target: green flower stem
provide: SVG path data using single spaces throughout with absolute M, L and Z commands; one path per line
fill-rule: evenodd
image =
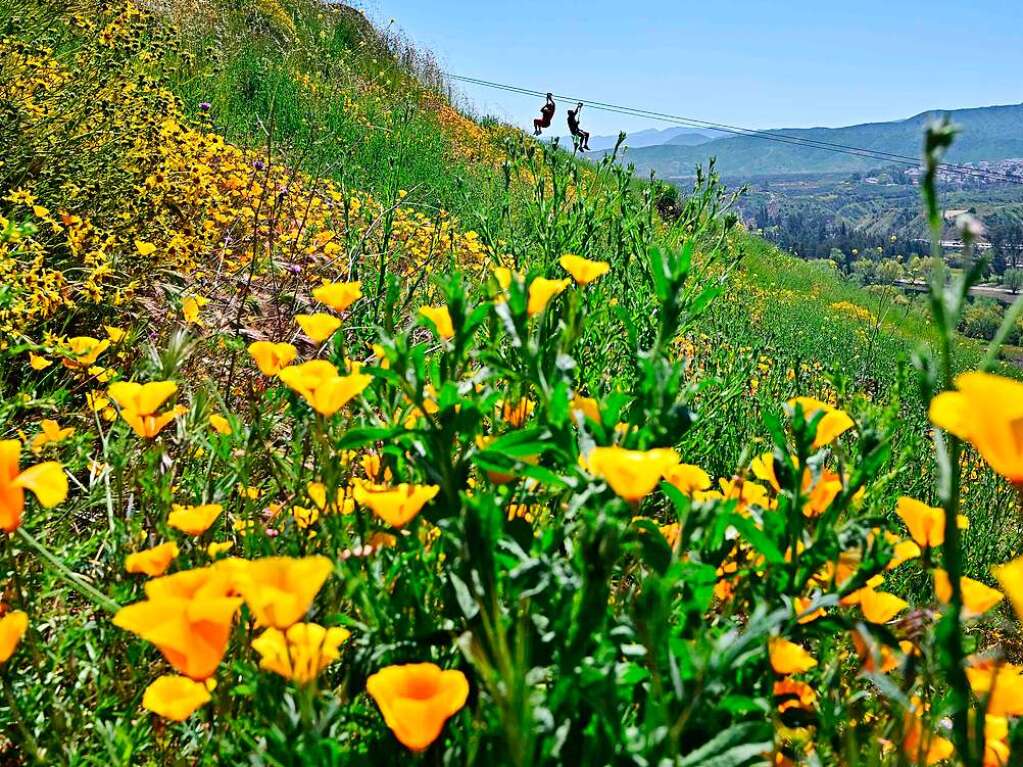
M 77 591 L 98 606 L 113 614 L 122 608 L 119 604 L 90 585 L 78 574 L 69 569 L 66 565 L 47 548 L 22 527 L 17 529 L 17 535 L 27 544 L 35 550 L 58 574 L 61 578 Z

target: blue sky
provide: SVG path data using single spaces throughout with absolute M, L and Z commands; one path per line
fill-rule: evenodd
M 925 110 L 1023 102 L 1023 4 L 1017 0 L 866 0 L 846 1 L 766 0 L 649 0 L 638 2 L 555 0 L 363 0 L 359 5 L 383 26 L 391 19 L 419 45 L 430 48 L 447 70 L 483 79 L 753 128 L 831 126 L 904 118 Z M 463 89 L 480 110 L 528 126 L 539 107 L 536 99 L 479 88 Z M 584 126 L 598 135 L 665 125 L 591 110 L 584 114 Z

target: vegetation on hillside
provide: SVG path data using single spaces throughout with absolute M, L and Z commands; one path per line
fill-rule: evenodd
M 1023 610 L 1019 520 L 1021 384 L 988 371 L 1016 316 L 1008 317 L 989 351 L 955 337 L 975 269 L 950 284 L 936 269 L 927 316 L 783 254 L 740 230 L 731 195 L 713 171 L 672 201 L 609 159 L 590 167 L 501 125 L 475 123 L 444 101 L 428 59 L 370 26 L 354 11 L 309 0 L 170 0 L 143 7 L 127 0 L 16 0 L 0 10 L 0 565 L 0 756 L 14 764 L 597 764 L 670 765 L 1007 763 L 1021 754 L 1023 682 L 1015 611 Z M 943 127 L 927 134 L 932 171 L 952 138 Z M 941 226 L 933 193 L 926 216 Z

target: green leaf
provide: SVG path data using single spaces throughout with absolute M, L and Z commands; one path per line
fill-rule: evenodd
M 763 738 L 771 731 L 765 722 L 748 722 L 737 724 L 719 733 L 701 747 L 683 757 L 678 767 L 736 767 L 771 750 L 772 744 L 771 740 L 748 742 L 755 738 Z
M 402 427 L 383 428 L 377 427 L 364 427 L 350 430 L 343 435 L 335 444 L 336 450 L 354 450 L 379 441 L 385 441 L 405 431 Z

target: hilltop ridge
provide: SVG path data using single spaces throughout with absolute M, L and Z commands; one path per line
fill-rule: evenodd
M 947 159 L 952 163 L 978 163 L 1023 157 L 1023 104 L 1010 105 L 944 110 L 929 110 L 899 121 L 865 123 L 837 128 L 798 128 L 765 130 L 768 135 L 784 136 L 856 147 L 911 157 L 920 156 L 922 129 L 935 116 L 947 116 L 963 130 Z M 876 158 L 842 154 L 812 147 L 789 145 L 749 136 L 734 136 L 701 144 L 697 147 L 682 147 L 666 144 L 636 148 L 628 152 L 624 161 L 634 163 L 641 176 L 654 172 L 661 178 L 691 177 L 696 166 L 716 157 L 718 170 L 727 176 L 745 177 L 767 175 L 852 172 L 869 170 L 885 163 Z

